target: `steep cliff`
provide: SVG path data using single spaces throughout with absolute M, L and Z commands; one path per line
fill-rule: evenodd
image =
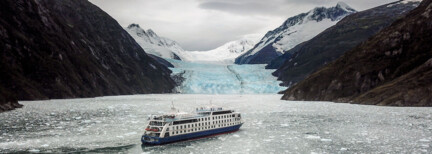
M 306 13 L 302 13 L 298 15 L 288 18 L 282 25 L 275 29 L 266 33 L 264 37 L 251 49 L 235 59 L 235 64 L 264 64 L 268 63 L 277 57 L 299 44 L 312 38 L 329 27 L 335 24 L 346 16 L 355 12 L 355 10 L 343 2 L 339 2 L 336 6 L 327 8 L 323 7 L 318 7 L 313 9 Z
M 291 100 L 312 100 L 329 101 L 348 102 L 366 104 L 404 106 L 432 106 L 432 43 L 432 0 L 424 0 L 417 8 L 413 10 L 404 17 L 396 21 L 390 26 L 384 29 L 360 45 L 345 54 L 334 62 L 317 71 L 301 82 L 293 87 L 287 90 L 282 99 Z
M 0 107 L 9 102 L 16 102 L 16 100 L 26 100 L 60 98 L 92 97 L 97 96 L 148 93 L 170 93 L 174 86 L 174 82 L 170 77 L 170 70 L 148 56 L 129 34 L 112 18 L 100 9 L 86 0 L 63 1 L 55 0 L 2 0 L 0 4 L 0 93 L 6 101 L 0 101 Z
M 298 82 L 304 79 L 309 75 L 324 65 L 329 63 L 340 57 L 346 52 L 352 49 L 378 32 L 406 14 L 417 6 L 418 6 L 420 2 L 406 2 L 402 1 L 388 4 L 352 14 L 343 19 L 335 25 L 327 29 L 315 37 L 286 52 L 285 54 L 272 61 L 267 68 L 279 69 L 272 74 L 276 76 L 281 80 L 285 86 L 289 86 Z M 284 64 L 279 66 L 277 63 Z

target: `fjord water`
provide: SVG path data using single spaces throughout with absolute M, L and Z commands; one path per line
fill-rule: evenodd
M 432 149 L 432 108 L 398 107 L 390 107 L 370 106 L 324 102 L 310 102 L 284 101 L 280 100 L 281 95 L 270 94 L 230 95 L 178 94 L 160 94 L 156 95 L 140 95 L 75 99 L 19 102 L 25 104 L 23 108 L 0 114 L 0 152 L 84 152 L 109 153 L 222 153 L 344 153 L 430 153 Z M 158 146 L 141 146 L 140 140 L 148 115 L 168 112 L 172 100 L 177 108 L 184 111 L 193 111 L 196 106 L 204 106 L 209 105 L 210 99 L 214 105 L 229 107 L 241 112 L 245 123 L 238 132 L 201 139 Z

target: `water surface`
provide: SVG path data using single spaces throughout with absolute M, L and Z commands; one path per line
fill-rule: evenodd
M 24 104 L 24 108 L 0 114 L 0 152 L 85 152 L 108 153 L 234 153 L 362 153 L 430 153 L 432 149 L 432 108 L 398 107 L 388 107 L 357 105 L 326 102 L 306 102 L 284 101 L 279 100 L 282 95 L 210 95 L 188 94 L 162 94 L 160 95 L 139 95 L 95 98 L 20 102 Z M 213 104 L 231 108 L 241 112 L 245 123 L 238 132 L 197 140 L 181 142 L 160 146 L 141 146 L 140 139 L 148 115 L 168 112 L 171 101 L 175 101 L 175 106 L 181 110 L 192 111 L 198 106 L 204 106 L 209 105 L 210 99 Z

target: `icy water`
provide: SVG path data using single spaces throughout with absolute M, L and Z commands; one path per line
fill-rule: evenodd
M 24 108 L 0 114 L 0 153 L 15 152 L 82 152 L 105 153 L 432 153 L 432 108 L 394 107 L 369 106 L 324 102 L 296 102 L 279 100 L 282 95 L 209 95 L 187 94 L 141 95 L 61 100 L 19 102 L 24 104 Z M 213 104 L 228 107 L 241 112 L 245 123 L 238 132 L 207 138 L 170 144 L 161 146 L 141 146 L 140 138 L 146 123 L 147 115 L 168 112 L 170 103 L 174 101 L 177 108 L 186 111 L 194 110 L 195 107 L 208 105 L 211 99 Z

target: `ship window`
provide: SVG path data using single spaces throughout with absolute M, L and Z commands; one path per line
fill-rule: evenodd
M 189 120 L 175 121 L 173 122 L 175 126 L 176 125 L 183 124 L 196 122 L 199 120 L 197 119 L 193 119 Z

